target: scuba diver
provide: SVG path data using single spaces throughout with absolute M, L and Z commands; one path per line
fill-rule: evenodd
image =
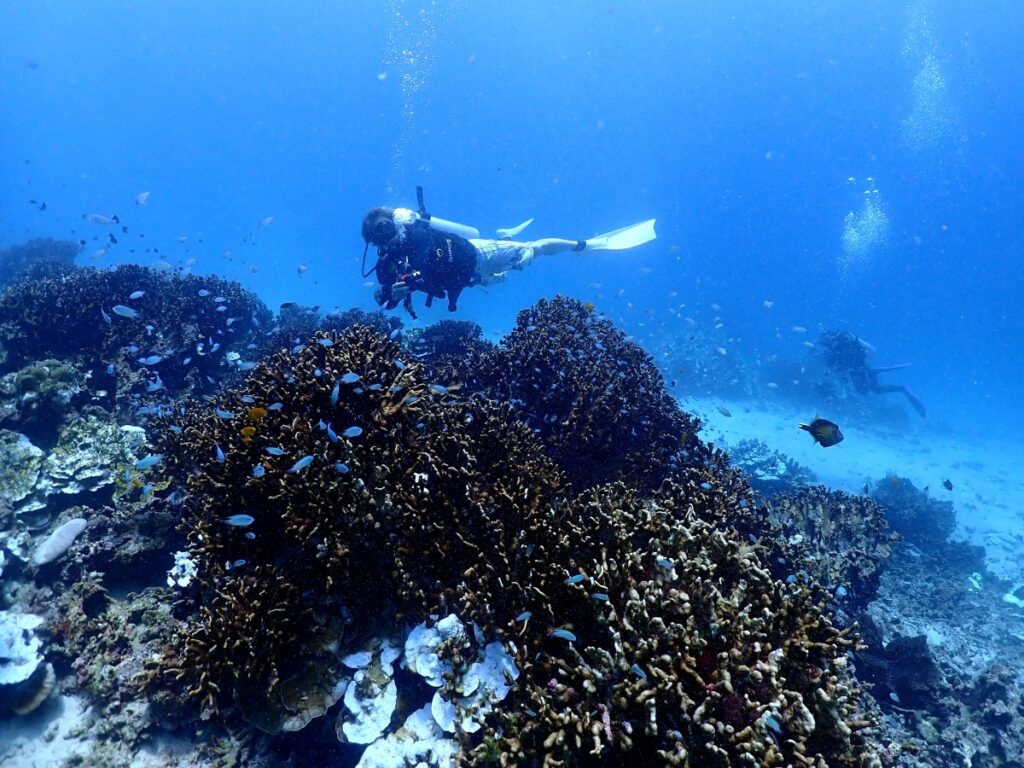
M 921 401 L 904 386 L 879 383 L 878 374 L 909 367 L 908 363 L 880 367 L 868 365 L 867 356 L 869 351 L 874 351 L 873 347 L 861 338 L 847 331 L 830 331 L 823 332 L 819 344 L 824 349 L 826 369 L 828 374 L 834 375 L 850 383 L 859 394 L 871 393 L 880 394 L 897 392 L 902 393 L 922 418 L 926 417 L 927 410 Z
M 476 228 L 442 219 L 425 212 L 421 187 L 417 187 L 418 212 L 406 208 L 373 207 L 363 218 L 361 232 L 366 245 L 363 260 L 363 277 L 375 273 L 379 285 L 375 291 L 375 301 L 390 311 L 400 303 L 412 317 L 416 317 L 411 298 L 415 291 L 426 293 L 425 305 L 429 308 L 435 298 L 447 299 L 449 311 L 454 312 L 461 292 L 468 287 L 493 284 L 504 280 L 509 270 L 521 270 L 536 256 L 571 251 L 620 250 L 634 247 L 655 239 L 654 219 L 584 240 L 549 238 L 530 241 L 512 240 L 531 223 L 531 219 L 516 227 L 498 230 L 499 239 L 480 238 Z M 366 269 L 366 254 L 371 243 L 377 247 L 378 260 L 370 270 Z

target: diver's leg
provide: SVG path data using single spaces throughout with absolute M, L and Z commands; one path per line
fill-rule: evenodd
M 923 403 L 904 386 L 900 385 L 890 385 L 876 384 L 872 391 L 879 393 L 902 393 L 908 400 L 912 406 L 919 414 L 924 419 L 927 414 L 927 410 Z
M 575 250 L 582 250 L 581 244 L 585 241 L 570 240 L 557 238 L 546 238 L 525 243 L 533 250 L 534 255 L 547 255 Z

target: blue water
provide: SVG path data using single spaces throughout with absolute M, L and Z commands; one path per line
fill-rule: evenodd
M 659 240 L 632 252 L 552 256 L 498 286 L 464 294 L 459 314 L 500 333 L 535 299 L 561 291 L 593 302 L 640 338 L 685 332 L 668 308 L 682 303 L 699 323 L 721 315 L 736 355 L 798 357 L 805 352 L 790 326 L 849 328 L 876 346 L 878 363 L 913 362 L 900 376 L 930 407 L 930 421 L 1014 438 L 1021 420 L 1022 320 L 1022 103 L 1024 18 L 1015 2 L 724 2 L 440 2 L 140 3 L 107 1 L 0 4 L 0 244 L 15 244 L 36 235 L 87 240 L 80 263 L 165 262 L 240 280 L 273 306 L 288 299 L 330 308 L 375 307 L 360 273 L 360 217 L 371 204 L 414 204 L 414 187 L 423 184 L 433 213 L 478 226 L 486 234 L 536 216 L 527 236 L 582 237 L 657 216 Z M 888 233 L 852 254 L 843 245 L 847 213 L 872 237 L 880 233 L 863 222 L 864 190 L 871 188 Z M 95 260 L 108 231 L 82 217 L 117 212 L 130 232 Z M 448 316 L 441 301 L 422 321 Z M 133 203 L 143 190 L 152 193 L 146 206 Z

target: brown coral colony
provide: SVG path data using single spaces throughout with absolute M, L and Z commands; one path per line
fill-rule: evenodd
M 425 337 L 430 347 L 419 359 L 394 340 L 364 325 L 318 334 L 256 366 L 240 385 L 164 418 L 157 448 L 183 496 L 183 523 L 198 576 L 184 595 L 179 641 L 170 644 L 154 680 L 194 706 L 276 733 L 296 715 L 288 684 L 326 666 L 370 627 L 410 625 L 453 613 L 503 644 L 521 673 L 507 701 L 487 716 L 480 732 L 460 734 L 463 763 L 504 765 L 861 766 L 875 759 L 847 653 L 857 642 L 850 629 L 833 626 L 826 598 L 811 578 L 789 581 L 777 574 L 776 529 L 757 511 L 750 489 L 724 456 L 697 439 L 698 423 L 678 408 L 647 355 L 589 306 L 559 297 L 522 312 L 515 329 L 496 347 L 472 337 Z

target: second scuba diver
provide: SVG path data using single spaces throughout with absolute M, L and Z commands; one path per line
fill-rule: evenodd
M 374 272 L 379 284 L 375 292 L 376 302 L 390 310 L 401 304 L 411 316 L 416 317 L 411 297 L 415 291 L 426 293 L 426 306 L 430 307 L 435 298 L 447 299 L 449 311 L 455 312 L 460 294 L 467 287 L 493 284 L 505 279 L 509 270 L 521 270 L 536 256 L 570 251 L 619 250 L 637 246 L 655 239 L 654 219 L 585 240 L 550 238 L 528 241 L 512 241 L 533 219 L 511 229 L 498 231 L 500 239 L 480 238 L 477 229 L 427 214 L 422 205 L 422 190 L 417 188 L 420 212 L 402 208 L 376 207 L 369 210 L 362 221 L 362 236 L 366 245 L 364 252 L 364 277 Z M 365 254 L 371 244 L 377 247 L 378 261 L 370 271 L 365 270 Z

